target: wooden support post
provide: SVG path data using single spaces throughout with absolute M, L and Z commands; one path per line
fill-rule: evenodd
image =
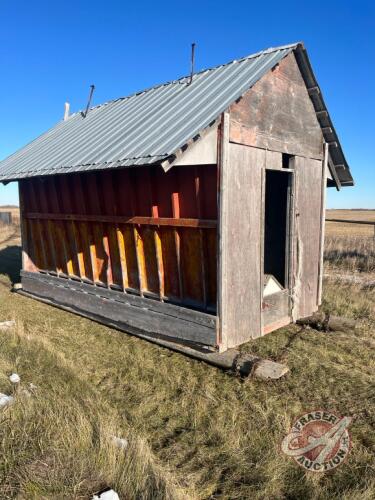
M 217 305 L 218 319 L 217 323 L 218 333 L 218 342 L 221 351 L 225 351 L 228 345 L 227 330 L 225 320 L 227 316 L 226 309 L 227 304 L 225 300 L 223 302 L 223 289 L 226 276 L 225 263 L 227 259 L 227 254 L 228 246 L 223 238 L 223 229 L 227 223 L 227 214 L 225 198 L 225 190 L 227 186 L 229 155 L 229 138 L 230 116 L 226 111 L 222 116 L 222 120 L 220 128 L 220 142 L 218 182 L 219 186 L 219 200 L 218 223 L 218 290 Z
M 34 272 L 38 272 L 38 269 L 33 261 L 30 256 L 29 240 L 28 221 L 24 217 L 24 201 L 23 190 L 21 184 L 22 180 L 19 184 L 19 194 L 20 216 L 21 239 L 22 249 L 22 269 L 26 271 Z
M 134 242 L 135 254 L 138 274 L 139 292 L 141 297 L 143 297 L 145 289 L 145 281 L 143 273 L 144 266 L 143 255 L 143 245 L 142 240 L 135 225 L 131 230 Z M 132 216 L 135 216 L 136 212 L 135 184 L 135 178 L 132 174 L 132 172 L 129 172 L 129 180 L 132 184 L 132 188 L 130 191 L 130 198 L 131 210 Z
M 79 278 L 83 279 L 87 278 L 87 274 L 85 268 L 84 255 L 84 251 L 82 247 L 83 243 L 81 241 L 82 239 L 80 235 L 79 230 L 75 221 L 67 221 L 68 227 L 70 227 L 70 231 L 68 231 L 71 236 L 69 236 L 71 248 L 75 256 L 74 263 L 74 267 L 77 267 L 76 272 Z M 64 208 L 65 213 L 73 213 L 73 207 L 71 191 L 69 188 L 68 180 L 67 176 L 63 175 L 64 176 L 59 176 L 59 187 L 61 191 L 63 210 Z
M 325 221 L 326 201 L 327 179 L 329 148 L 328 143 L 324 143 L 324 157 L 322 163 L 321 205 L 321 216 L 320 239 L 320 254 L 318 276 L 318 291 L 317 302 L 320 306 L 322 302 L 322 287 L 323 279 L 324 257 L 324 250 L 325 228 Z
M 178 279 L 180 296 L 180 300 L 183 301 L 184 295 L 184 287 L 182 275 L 181 254 L 181 247 L 180 236 L 178 231 L 175 227 L 174 232 L 174 236 L 176 252 Z M 176 191 L 172 193 L 172 200 L 171 198 L 172 206 L 172 210 L 173 218 L 178 219 L 180 216 L 180 212 L 179 193 L 177 188 Z
M 203 297 L 204 309 L 207 309 L 207 288 L 206 265 L 206 258 L 205 243 L 204 239 L 203 230 L 199 228 L 199 244 L 200 248 L 201 268 L 201 276 Z M 198 167 L 196 165 L 195 170 L 195 195 L 196 201 L 197 213 L 199 220 L 201 217 L 201 189 L 199 171 Z

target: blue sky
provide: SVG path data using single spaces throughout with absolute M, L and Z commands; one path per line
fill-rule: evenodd
M 356 187 L 338 192 L 329 188 L 328 206 L 335 208 L 375 208 L 375 176 L 373 147 L 375 140 L 374 114 L 375 108 L 375 9 L 373 1 L 360 1 L 269 2 L 234 1 L 196 2 L 159 1 L 131 2 L 114 0 L 100 1 L 39 1 L 0 0 L 0 159 L 5 157 L 49 128 L 62 118 L 64 102 L 69 100 L 73 111 L 85 107 L 90 83 L 96 84 L 93 105 L 189 73 L 190 42 L 197 42 L 196 67 L 201 69 L 223 63 L 265 48 L 302 40 L 305 44 L 314 70 L 356 182 Z M 0 204 L 18 203 L 16 183 L 12 183 L 5 187 L 0 186 Z

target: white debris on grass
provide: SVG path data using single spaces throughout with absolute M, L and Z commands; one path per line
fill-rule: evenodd
M 11 396 L 5 395 L 7 394 L 0 393 L 0 408 L 2 408 L 12 404 L 14 400 L 15 399 Z
M 9 377 L 10 382 L 14 384 L 18 384 L 20 381 L 21 380 L 19 375 L 16 373 L 12 373 Z
M 29 384 L 29 389 L 32 390 L 32 391 L 37 389 L 38 387 L 32 383 Z
M 94 495 L 92 500 L 120 500 L 118 494 L 112 489 L 109 488 L 107 489 Z
M 128 447 L 128 443 L 129 444 L 127 439 L 114 436 L 112 438 L 113 443 L 119 448 L 120 448 L 124 449 Z
M 6 330 L 16 325 L 14 320 L 10 320 L 8 321 L 4 321 L 0 322 L 0 330 Z

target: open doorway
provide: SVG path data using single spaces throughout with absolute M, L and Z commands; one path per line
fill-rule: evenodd
M 276 292 L 289 287 L 289 259 L 290 237 L 290 203 L 292 180 L 292 173 L 283 171 L 271 170 L 266 170 L 265 195 L 265 222 L 264 245 L 264 273 L 265 293 L 267 288 L 267 294 Z

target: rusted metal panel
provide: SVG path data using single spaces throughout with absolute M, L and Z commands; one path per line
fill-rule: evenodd
M 291 53 L 280 62 L 278 66 L 264 76 L 244 95 L 240 101 L 231 105 L 230 110 L 231 119 L 230 132 L 230 141 L 241 144 L 297 155 L 321 159 L 323 154 L 323 135 L 315 111 L 293 53 Z

